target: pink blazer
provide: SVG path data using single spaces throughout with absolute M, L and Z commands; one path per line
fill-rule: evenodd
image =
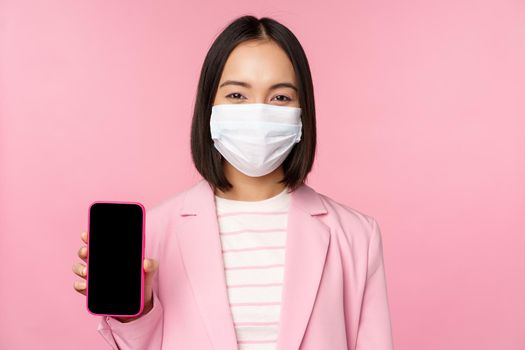
M 392 350 L 393 344 L 380 229 L 374 218 L 335 201 L 304 184 L 291 194 L 289 210 L 281 317 L 277 342 L 277 350 Z M 97 330 L 114 349 L 183 350 L 238 350 L 232 315 L 229 306 L 213 192 L 208 182 L 202 179 L 189 188 L 174 195 L 147 211 L 146 234 L 146 257 L 157 259 L 160 264 L 153 285 L 153 309 L 142 317 L 128 323 L 122 323 L 110 317 L 100 317 Z

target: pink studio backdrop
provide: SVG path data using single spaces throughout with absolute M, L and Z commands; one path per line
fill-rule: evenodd
M 525 237 L 525 105 L 525 5 L 521 0 L 463 1 L 364 1 L 327 2 L 281 1 L 224 2 L 3 0 L 0 5 L 0 349 L 107 349 L 96 329 L 97 319 L 86 312 L 84 297 L 73 290 L 74 276 L 71 269 L 81 245 L 80 234 L 87 226 L 87 208 L 93 200 L 137 200 L 149 208 L 200 179 L 192 164 L 189 147 L 190 121 L 200 66 L 213 39 L 230 20 L 242 14 L 273 17 L 291 28 L 304 45 L 313 71 L 318 117 L 318 157 L 308 182 L 316 190 L 377 218 L 382 230 L 395 345 L 398 350 L 478 349 L 525 350 Z

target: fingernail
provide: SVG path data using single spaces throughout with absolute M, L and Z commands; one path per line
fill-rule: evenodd
M 85 266 L 82 271 L 83 275 L 86 275 L 87 268 Z

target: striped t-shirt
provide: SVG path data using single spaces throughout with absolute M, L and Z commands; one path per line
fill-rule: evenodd
M 286 236 L 290 195 L 286 187 L 281 193 L 273 197 L 259 201 L 241 201 L 222 198 L 215 195 L 217 213 L 228 294 L 239 350 L 264 350 L 275 349 L 279 326 L 280 313 L 284 271 Z

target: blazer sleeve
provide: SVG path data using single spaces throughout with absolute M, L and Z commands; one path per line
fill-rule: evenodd
M 114 318 L 109 316 L 101 316 L 97 330 L 104 338 L 113 350 L 130 350 L 134 349 L 155 350 L 160 350 L 162 342 L 163 322 L 163 308 L 156 291 L 153 291 L 153 308 L 146 314 L 141 317 L 130 322 L 125 323 L 121 322 Z
M 386 282 L 381 231 L 376 220 L 372 218 L 372 233 L 369 244 L 367 277 L 361 309 L 361 313 L 358 327 L 356 345 L 356 350 L 393 350 L 393 341 Z
M 162 346 L 164 314 L 162 302 L 159 296 L 159 272 L 162 267 L 160 263 L 159 268 L 153 278 L 152 284 L 153 298 L 153 307 L 148 313 L 130 322 L 122 322 L 110 316 L 101 316 L 98 325 L 97 330 L 103 337 L 113 350 L 160 350 Z M 164 218 L 161 212 L 154 210 L 147 212 L 145 257 L 155 259 L 160 262 L 159 255 L 160 239 L 164 236 L 160 234 L 163 229 L 163 224 Z

